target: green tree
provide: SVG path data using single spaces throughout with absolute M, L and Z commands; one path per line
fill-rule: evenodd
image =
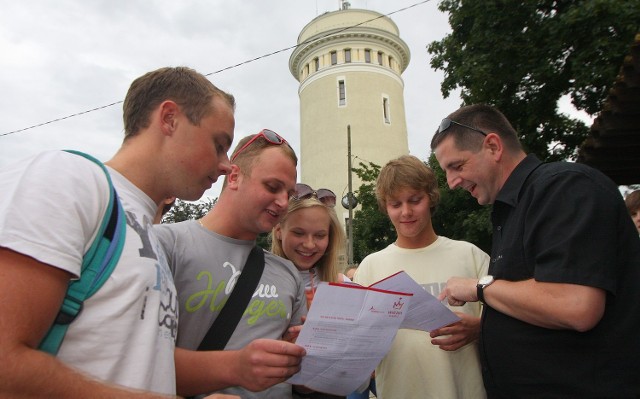
M 426 164 L 433 170 L 436 175 L 440 192 L 440 201 L 432 217 L 432 221 L 436 234 L 448 237 L 452 239 L 468 241 L 489 253 L 491 248 L 491 239 L 490 206 L 480 206 L 475 199 L 468 192 L 458 189 L 453 190 L 449 189 L 444 172 L 439 165 L 433 153 Z
M 271 241 L 270 232 L 266 232 L 258 235 L 256 239 L 256 245 L 264 249 L 269 250 L 271 249 Z
M 640 26 L 640 2 L 636 0 L 523 0 L 517 1 L 495 0 L 472 1 L 442 0 L 439 6 L 440 10 L 448 13 L 452 33 L 428 45 L 428 52 L 432 54 L 431 65 L 434 69 L 444 71 L 445 77 L 441 89 L 445 98 L 455 89 L 460 88 L 463 104 L 485 103 L 494 105 L 504 113 L 520 134 L 523 146 L 544 160 L 574 159 L 577 148 L 587 136 L 589 130 L 585 124 L 558 111 L 557 103 L 562 96 L 569 95 L 574 106 L 594 116 L 599 111 Z
M 381 167 L 373 163 L 366 164 L 360 161 L 358 168 L 352 168 L 352 171 L 361 179 L 362 184 L 354 193 L 361 208 L 355 211 L 353 221 L 353 258 L 355 263 L 360 263 L 364 257 L 373 252 L 379 251 L 395 241 L 396 236 L 395 231 L 388 217 L 379 210 L 375 196 L 375 181 L 380 171 Z
M 175 223 L 192 219 L 200 219 L 214 206 L 218 199 L 213 199 L 206 197 L 205 199 L 197 202 L 188 202 L 177 199 L 173 207 L 162 217 L 162 223 Z
M 176 202 L 169 212 L 165 214 L 162 220 L 162 223 L 175 223 L 192 219 L 201 219 L 216 203 L 218 198 L 212 199 L 208 197 L 203 200 L 196 202 L 188 202 L 177 199 Z M 263 233 L 258 235 L 256 242 L 257 245 L 265 249 L 270 250 L 270 246 L 269 233 Z

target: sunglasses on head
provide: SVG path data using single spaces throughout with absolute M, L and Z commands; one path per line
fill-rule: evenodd
M 302 200 L 307 199 L 313 197 L 317 198 L 323 204 L 330 207 L 334 207 L 336 203 L 336 196 L 331 190 L 323 188 L 316 190 L 312 189 L 308 184 L 297 183 L 296 186 L 296 190 L 292 198 L 295 200 Z
M 441 122 L 438 129 L 438 133 L 440 133 L 446 131 L 453 124 L 472 130 L 480 133 L 486 137 L 487 133 L 483 131 L 473 127 L 454 121 L 448 118 L 444 118 Z
M 288 142 L 282 137 L 275 132 L 268 129 L 264 129 L 253 137 L 251 139 L 232 155 L 231 161 L 234 161 L 237 156 L 255 141 L 262 136 L 270 145 L 282 145 Z

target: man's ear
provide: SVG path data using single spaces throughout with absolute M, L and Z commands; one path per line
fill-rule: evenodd
M 496 160 L 499 160 L 502 156 L 504 150 L 504 146 L 500 137 L 497 133 L 489 132 L 486 137 L 484 141 L 484 146 L 491 154 Z
M 226 177 L 227 181 L 227 186 L 231 189 L 237 190 L 242 179 L 242 174 L 239 167 L 235 164 L 231 164 L 231 170 L 227 175 Z
M 179 106 L 175 102 L 170 100 L 166 100 L 160 104 L 159 108 L 160 124 L 163 134 L 171 136 L 176 130 L 179 122 L 178 117 L 181 113 Z

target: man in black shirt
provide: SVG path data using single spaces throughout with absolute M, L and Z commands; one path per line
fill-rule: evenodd
M 493 243 L 489 277 L 478 280 L 452 277 L 440 296 L 454 306 L 477 300 L 484 302 L 480 347 L 485 387 L 490 398 L 557 397 L 640 397 L 640 239 L 629 217 L 619 190 L 612 181 L 598 171 L 583 165 L 563 162 L 543 164 L 535 156 L 524 152 L 514 129 L 501 112 L 487 105 L 472 105 L 460 109 L 443 120 L 431 143 L 431 147 L 446 174 L 449 187 L 466 189 L 481 204 L 492 204 Z

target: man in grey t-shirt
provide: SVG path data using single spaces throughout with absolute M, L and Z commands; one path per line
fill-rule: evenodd
M 177 375 L 178 394 L 189 396 L 217 391 L 239 395 L 243 398 L 291 398 L 291 386 L 283 382 L 298 371 L 304 349 L 282 339 L 290 327 L 300 325 L 302 316 L 306 313 L 303 284 L 296 269 L 292 263 L 265 251 L 265 268 L 254 294 L 224 351 L 196 352 L 198 347 L 232 291 L 258 235 L 271 230 L 286 212 L 290 195 L 295 190 L 297 157 L 286 141 L 272 131 L 266 130 L 241 140 L 232 156 L 232 169 L 226 178 L 219 200 L 207 215 L 200 220 L 157 226 L 155 231 L 166 250 L 169 264 L 177 287 L 180 319 L 177 341 L 176 362 L 199 362 L 198 374 Z

